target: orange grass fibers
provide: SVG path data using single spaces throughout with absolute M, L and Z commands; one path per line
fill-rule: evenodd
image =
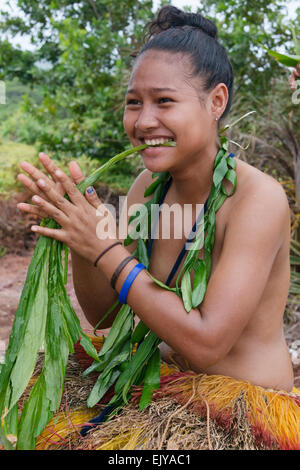
M 162 382 L 161 388 L 155 392 L 153 399 L 157 400 L 161 397 L 170 396 L 179 403 L 183 404 L 189 400 L 193 391 L 193 383 L 196 375 L 198 383 L 200 380 L 199 394 L 190 403 L 190 409 L 198 413 L 202 416 L 206 414 L 206 407 L 205 400 L 209 405 L 211 418 L 223 427 L 229 427 L 234 415 L 234 406 L 240 396 L 244 397 L 246 405 L 246 412 L 256 440 L 261 442 L 270 447 L 275 440 L 281 449 L 300 449 L 300 395 L 279 391 L 270 390 L 228 377 L 219 375 L 189 374 L 182 373 L 181 377 L 176 377 L 171 381 Z

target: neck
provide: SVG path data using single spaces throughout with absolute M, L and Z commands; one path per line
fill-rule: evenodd
M 178 169 L 174 171 L 170 171 L 173 180 L 172 185 L 173 194 L 178 202 L 183 204 L 190 203 L 204 202 L 208 196 L 212 187 L 214 166 L 216 156 L 219 150 L 217 146 L 214 147 L 197 157 L 195 163 L 191 165 L 189 161 L 188 165 L 184 168 Z

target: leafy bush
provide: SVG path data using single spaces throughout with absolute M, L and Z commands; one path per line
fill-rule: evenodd
M 25 160 L 36 166 L 42 170 L 43 168 L 38 158 L 38 151 L 35 147 L 21 143 L 10 141 L 5 141 L 0 144 L 0 197 L 9 197 L 10 193 L 20 191 L 25 187 L 17 180 L 17 176 L 21 171 L 20 166 L 20 162 Z M 109 172 L 103 175 L 102 181 L 99 184 L 109 185 L 112 190 L 119 193 L 126 193 L 129 189 L 138 173 L 141 169 L 141 160 L 138 156 L 124 162 L 121 162 L 111 168 Z M 85 175 L 87 175 L 91 173 L 107 160 L 106 158 L 98 159 L 92 159 L 85 155 L 81 155 L 76 160 Z M 69 175 L 68 165 L 72 158 L 68 155 L 63 155 L 55 159 L 57 166 Z

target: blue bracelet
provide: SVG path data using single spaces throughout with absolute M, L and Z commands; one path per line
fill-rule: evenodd
M 141 263 L 138 263 L 130 272 L 127 277 L 123 285 L 119 294 L 119 301 L 124 304 L 126 304 L 127 296 L 130 288 L 133 282 L 142 269 L 146 269 L 146 266 Z

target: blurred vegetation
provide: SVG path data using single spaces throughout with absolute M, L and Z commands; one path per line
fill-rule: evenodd
M 102 162 L 130 146 L 122 124 L 124 96 L 133 59 L 130 55 L 141 47 L 144 25 L 154 18 L 152 0 L 76 0 L 16 0 L 22 16 L 13 10 L 0 12 L 0 26 L 2 33 L 30 35 L 34 51 L 25 51 L 0 36 L 0 79 L 5 81 L 7 89 L 7 105 L 0 105 L 0 193 L 5 194 L 18 189 L 16 178 L 19 160 L 26 158 L 36 163 L 38 151 L 42 150 L 56 158 L 60 166 L 66 169 L 69 159 L 76 158 L 87 174 Z M 293 54 L 292 34 L 287 11 L 290 1 L 275 0 L 205 0 L 199 3 L 199 11 L 214 21 L 218 27 L 220 40 L 227 50 L 233 66 L 235 79 L 233 107 L 228 119 L 230 122 L 251 110 L 257 111 L 230 131 L 229 137 L 243 147 L 250 145 L 246 151 L 233 144 L 231 149 L 239 157 L 280 181 L 286 191 L 291 208 L 292 238 L 296 244 L 300 242 L 300 210 L 296 195 L 296 181 L 300 180 L 300 106 L 292 103 L 292 93 L 288 85 L 290 71 L 268 55 L 264 47 Z M 126 192 L 142 167 L 140 159 L 136 158 L 117 166 L 105 176 L 105 182 L 117 191 Z M 295 245 L 291 260 L 293 273 L 299 270 L 299 247 Z M 293 22 L 296 30 L 300 32 L 300 7 Z M 294 275 L 292 292 L 296 293 L 295 283 L 300 285 L 299 276 Z M 162 0 L 161 5 L 172 2 Z

